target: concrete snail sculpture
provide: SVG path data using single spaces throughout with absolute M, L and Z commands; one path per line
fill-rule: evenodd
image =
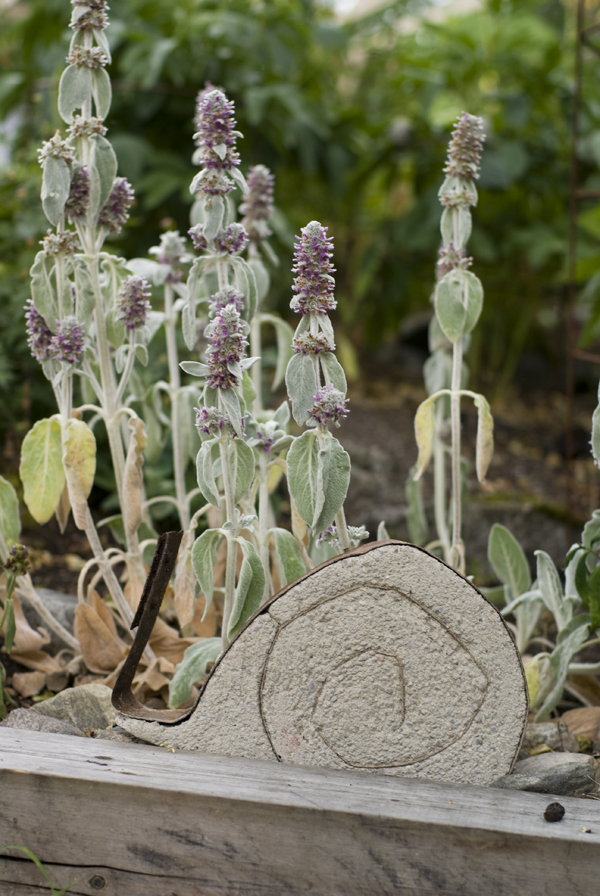
M 214 665 L 192 710 L 151 710 L 139 705 L 129 690 L 135 667 L 124 670 L 113 695 L 119 725 L 149 743 L 187 750 L 397 776 L 409 776 L 484 785 L 511 771 L 519 749 L 529 707 L 521 659 L 501 615 L 468 581 L 437 558 L 412 545 L 392 540 L 364 545 L 317 567 L 275 596 L 260 609 Z M 143 596 L 139 613 L 149 635 L 170 573 L 157 585 L 153 611 L 151 594 Z M 131 664 L 137 663 L 146 641 L 131 649 Z

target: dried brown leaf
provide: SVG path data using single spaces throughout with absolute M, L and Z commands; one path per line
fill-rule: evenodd
M 131 436 L 125 464 L 123 487 L 124 498 L 122 510 L 125 529 L 130 534 L 134 534 L 142 520 L 142 510 L 143 476 L 142 471 L 144 460 L 143 455 L 147 442 L 143 421 L 136 417 L 129 420 L 129 426 L 131 430 Z
M 11 652 L 12 657 L 16 651 L 22 652 L 39 651 L 51 640 L 45 629 L 40 627 L 37 631 L 30 626 L 23 612 L 21 601 L 17 595 L 13 593 L 14 614 L 15 618 L 16 630 L 13 649 Z
M 192 565 L 191 549 L 194 542 L 194 532 L 186 531 L 182 540 L 177 559 L 175 575 L 174 606 L 181 627 L 191 623 L 194 616 L 194 606 L 197 580 Z
M 19 695 L 27 698 L 39 694 L 42 689 L 45 685 L 46 677 L 46 673 L 39 671 L 33 671 L 24 673 L 14 673 L 12 677 L 12 685 Z
M 120 664 L 123 659 L 125 651 L 124 645 L 113 633 L 110 626 L 103 620 L 94 607 L 86 604 L 79 604 L 76 609 L 74 630 L 80 644 L 83 657 L 87 667 L 90 671 L 102 674 L 110 673 Z
M 195 600 L 193 616 L 190 625 L 195 634 L 201 638 L 206 638 L 215 637 L 217 629 L 217 616 L 216 605 L 214 601 L 212 602 L 205 619 L 202 622 L 207 600 L 203 594 Z
M 61 534 L 64 534 L 68 520 L 71 507 L 69 499 L 69 495 L 67 487 L 65 483 L 58 506 L 55 512 Z

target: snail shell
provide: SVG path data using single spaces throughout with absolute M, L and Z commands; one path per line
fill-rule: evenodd
M 520 657 L 501 615 L 466 579 L 424 550 L 398 541 L 372 543 L 320 566 L 280 592 L 255 615 L 212 669 L 191 716 L 172 726 L 118 715 L 118 724 L 146 742 L 185 750 L 400 776 L 410 776 L 484 785 L 510 772 L 520 746 L 528 709 L 527 691 Z

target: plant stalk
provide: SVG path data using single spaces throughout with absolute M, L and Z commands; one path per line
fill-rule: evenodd
M 185 480 L 185 461 L 181 436 L 181 423 L 180 404 L 181 382 L 177 346 L 175 313 L 173 309 L 173 289 L 172 284 L 166 283 L 164 288 L 165 308 L 165 328 L 170 384 L 171 408 L 171 429 L 176 497 L 181 526 L 186 532 L 190 525 L 190 518 L 189 503 L 186 491 Z

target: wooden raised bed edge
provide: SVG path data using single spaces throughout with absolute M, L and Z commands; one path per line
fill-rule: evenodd
M 2 728 L 0 732 L 0 895 L 5 896 L 40 896 L 48 891 L 37 868 L 17 853 L 6 851 L 5 845 L 26 845 L 44 862 L 57 888 L 81 876 L 71 893 L 108 896 L 284 896 L 309 893 L 313 896 L 358 896 L 364 894 L 416 896 L 516 896 L 539 892 L 545 896 L 597 896 L 600 864 L 600 804 L 593 800 L 558 798 L 567 810 L 563 821 L 553 824 L 543 821 L 543 811 L 552 798 L 544 795 L 455 785 L 187 753 L 172 754 L 160 748 Z

